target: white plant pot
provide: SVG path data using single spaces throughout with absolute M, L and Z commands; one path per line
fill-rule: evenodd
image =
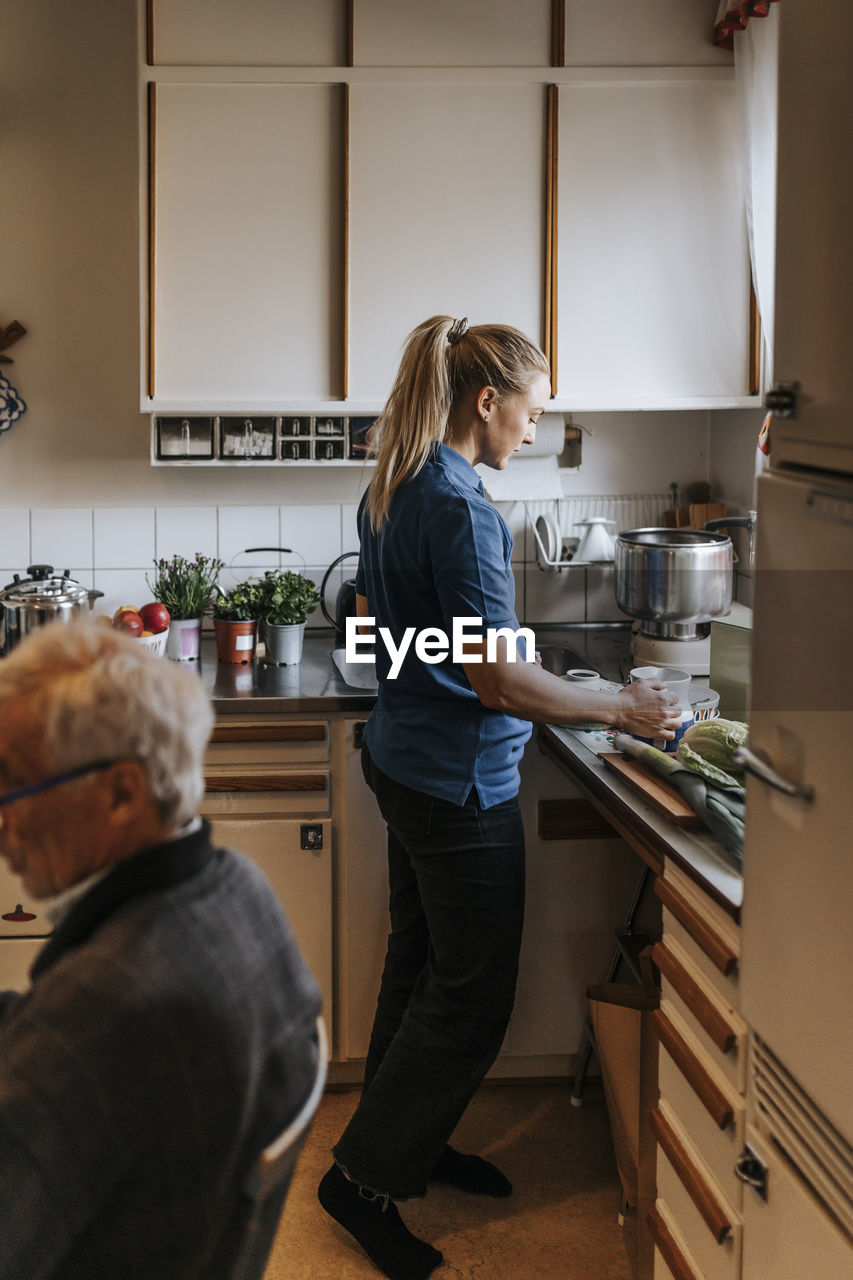
M 168 637 L 166 643 L 166 656 L 174 660 L 181 661 L 197 660 L 200 654 L 201 618 L 196 619 L 173 619 L 170 623 Z
M 263 626 L 266 654 L 266 661 L 271 664 L 282 666 L 296 665 L 301 662 L 305 627 L 306 623 L 276 625 L 265 622 Z

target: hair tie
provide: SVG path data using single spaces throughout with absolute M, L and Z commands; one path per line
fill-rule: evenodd
M 468 329 L 468 318 L 464 317 L 454 321 L 449 330 L 447 336 L 448 345 L 452 346 L 456 343 L 464 336 Z

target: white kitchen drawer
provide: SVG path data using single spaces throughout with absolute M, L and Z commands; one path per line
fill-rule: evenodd
M 664 1202 L 699 1267 L 699 1274 L 710 1280 L 739 1280 L 743 1231 L 740 1217 L 720 1189 L 688 1135 L 663 1099 L 656 1113 L 655 1127 L 658 1140 L 657 1180 L 659 1199 Z
M 217 719 L 205 759 L 208 765 L 293 764 L 324 762 L 329 759 L 329 725 L 327 720 L 305 721 L 293 721 L 261 716 L 248 717 L 224 716 Z
M 675 939 L 665 934 L 663 942 L 655 944 L 652 956 L 661 973 L 662 997 L 673 1004 L 701 1047 L 702 1052 L 724 1076 L 738 1093 L 745 1092 L 748 1036 L 747 1025 L 736 1011 L 708 981 Z
M 698 892 L 685 892 L 666 875 L 655 880 L 654 891 L 663 904 L 664 936 L 668 934 L 677 940 L 696 966 L 734 1009 L 740 1009 L 739 973 L 740 951 L 740 930 L 729 920 L 721 927 L 711 916 L 708 909 L 711 904 L 707 896 Z
M 331 776 L 328 769 L 318 768 L 287 769 L 252 765 L 242 769 L 230 765 L 208 768 L 205 772 L 205 791 L 199 811 L 206 817 L 229 815 L 317 815 L 329 813 L 331 800 Z
M 29 971 L 37 955 L 45 944 L 44 938 L 1 938 L 0 943 L 0 990 L 11 990 L 24 991 L 30 986 Z
M 699 1151 L 723 1193 L 737 1210 L 741 1210 L 743 1198 L 743 1185 L 734 1175 L 734 1164 L 742 1151 L 745 1132 L 745 1101 L 721 1077 L 717 1083 L 729 1098 L 733 1118 L 732 1122 L 721 1129 L 683 1073 L 666 1050 L 662 1048 L 659 1057 L 659 1081 L 660 1095 L 675 1115 Z
M 53 931 L 53 926 L 44 911 L 43 904 L 28 897 L 19 877 L 10 871 L 5 861 L 0 860 L 0 938 L 44 938 Z M 32 919 L 20 918 L 32 915 Z
M 653 1280 L 705 1280 L 704 1275 L 685 1240 L 666 1203 L 659 1198 L 648 1215 L 647 1224 L 654 1243 L 653 1268 Z

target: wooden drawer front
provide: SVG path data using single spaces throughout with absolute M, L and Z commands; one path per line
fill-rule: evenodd
M 250 768 L 238 771 L 232 767 L 219 770 L 209 769 L 205 776 L 205 791 L 199 811 L 206 816 L 292 814 L 327 814 L 330 810 L 330 775 L 328 770 L 283 770 Z
M 741 1211 L 743 1199 L 743 1185 L 734 1175 L 734 1163 L 742 1152 L 745 1133 L 745 1104 L 743 1099 L 720 1079 L 719 1086 L 729 1097 L 733 1118 L 732 1123 L 722 1129 L 716 1123 L 679 1068 L 664 1049 L 659 1055 L 659 1081 L 660 1095 L 699 1151 L 720 1188 L 736 1210 Z
M 710 986 L 688 956 L 673 939 L 666 938 L 663 943 L 656 943 L 651 956 L 661 972 L 663 997 L 672 1001 L 708 1056 L 739 1093 L 746 1088 L 747 1026 L 733 1008 L 725 1002 L 714 987 Z
M 698 1263 L 691 1253 L 677 1225 L 673 1220 L 666 1204 L 660 1198 L 650 1211 L 646 1220 L 649 1233 L 654 1243 L 654 1261 L 653 1280 L 706 1280 Z
M 723 1001 L 736 1010 L 739 1010 L 740 993 L 739 968 L 737 962 L 727 975 L 723 975 L 717 966 L 697 944 L 692 936 L 677 917 L 664 905 L 662 913 L 662 920 L 664 940 L 674 940 L 707 981 L 719 994 Z M 661 882 L 659 877 L 656 884 Z
M 721 1079 L 718 1072 L 702 1056 L 700 1047 L 671 1004 L 665 1001 L 650 1017 L 661 1046 L 671 1057 L 707 1111 L 715 1125 L 722 1130 L 734 1125 L 733 1091 L 726 1081 Z
M 663 904 L 670 927 L 694 962 L 734 1007 L 738 1008 L 740 941 L 739 931 L 732 921 L 717 922 L 708 911 L 709 900 L 694 887 L 686 892 L 665 876 L 656 878 L 653 891 Z
M 664 1201 L 698 1264 L 700 1273 L 710 1280 L 739 1280 L 743 1226 L 738 1214 L 722 1195 L 692 1143 L 663 1103 L 653 1114 L 653 1124 L 658 1140 L 657 1178 L 659 1198 Z
M 252 719 L 234 716 L 220 718 L 216 721 L 206 755 L 206 765 L 216 766 L 233 764 L 239 767 L 255 764 L 296 765 L 329 761 L 329 728 L 328 721 L 294 722 L 256 717 Z

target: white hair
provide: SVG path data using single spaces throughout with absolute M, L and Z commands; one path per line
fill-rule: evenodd
M 103 760 L 134 759 L 141 764 L 161 820 L 168 825 L 181 825 L 195 814 L 204 789 L 203 757 L 213 724 L 213 708 L 197 674 L 150 652 L 132 638 L 116 630 L 90 621 L 49 624 L 28 636 L 0 664 L 0 715 L 4 703 L 26 698 L 34 732 L 41 732 L 46 767 L 57 771 Z

